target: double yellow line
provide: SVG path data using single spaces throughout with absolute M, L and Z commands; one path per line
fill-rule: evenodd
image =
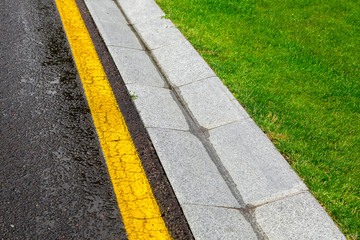
M 94 122 L 106 160 L 108 168 L 124 223 L 129 239 L 170 239 L 170 236 L 162 218 L 158 206 L 130 135 L 113 93 L 84 22 L 74 0 L 55 0 L 69 41 L 76 64 L 85 92 Z

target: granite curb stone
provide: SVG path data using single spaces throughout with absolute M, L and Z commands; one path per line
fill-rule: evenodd
M 103 30 L 100 32 L 107 46 L 115 46 L 142 50 L 143 48 L 135 34 L 134 34 L 128 26 L 121 23 L 117 23 L 104 21 L 99 20 L 97 24 L 99 24 L 99 26 Z
M 119 14 L 119 10 L 117 6 L 115 1 L 106 1 L 90 0 L 86 0 L 88 9 L 93 17 L 100 21 L 114 23 L 118 23 L 126 25 L 128 24 L 125 18 L 122 14 Z
M 108 48 L 111 53 L 115 63 L 120 72 L 125 84 L 138 84 L 156 87 L 167 87 L 159 72 L 153 63 L 148 55 L 145 51 L 125 48 L 109 46 Z
M 217 168 L 212 162 L 201 142 L 194 135 L 189 132 L 171 130 L 167 129 L 153 128 L 149 128 L 148 131 L 154 146 L 157 150 L 158 155 L 162 162 L 164 168 L 167 174 L 179 201 L 182 204 L 196 204 L 240 208 L 239 204 L 230 191 L 224 180 L 218 172 Z
M 229 172 L 238 188 L 246 204 L 257 205 L 261 204 L 307 190 L 307 188 L 267 137 L 257 126 L 252 119 L 246 119 L 240 121 L 219 127 L 209 131 L 209 138 L 225 167 Z
M 182 207 L 185 215 L 193 232 L 195 239 L 199 240 L 220 239 L 228 240 L 229 239 L 234 239 L 253 240 L 258 239 L 251 226 L 239 211 L 239 210 L 234 209 L 213 207 L 209 206 L 189 205 L 184 204 Z
M 223 84 L 220 79 L 216 77 L 213 77 L 182 86 L 177 89 L 178 94 L 182 97 L 188 108 L 191 113 L 197 121 L 200 126 L 207 129 L 210 129 L 228 124 L 249 117 L 245 110 L 241 106 L 237 105 L 233 102 L 234 98 Z
M 176 28 L 174 24 L 171 21 L 171 20 L 163 18 L 156 18 L 145 22 L 136 24 L 133 25 L 135 30 L 140 34 L 143 34 L 149 32 L 158 31 L 159 29 Z
M 186 39 L 170 20 L 162 18 L 156 18 L 144 23 L 134 24 L 134 28 L 138 33 L 143 40 L 149 50 L 151 50 L 173 44 L 177 42 L 185 42 Z
M 176 102 L 172 92 L 169 89 L 152 87 L 142 85 L 134 84 L 128 84 L 127 87 L 131 94 L 136 95 L 134 100 L 136 108 L 137 108 L 146 128 L 152 127 L 153 128 L 160 128 L 173 129 L 187 131 L 189 130 L 189 127 L 185 117 L 177 102 Z
M 285 198 L 256 208 L 255 215 L 258 222 L 267 235 L 269 239 L 286 240 L 292 239 L 325 240 L 346 239 L 339 229 L 334 225 L 333 221 L 312 195 L 308 192 L 306 192 Z
M 125 12 L 130 24 L 145 22 L 155 18 L 161 18 L 165 16 L 165 14 L 156 3 L 152 0 L 118 0 L 117 2 L 119 3 L 124 12 Z
M 184 42 L 180 41 L 173 44 L 158 48 L 150 52 L 153 54 L 155 60 L 160 67 L 170 83 L 175 87 L 178 87 L 203 79 L 216 76 L 212 69 L 208 65 L 198 53 L 192 46 L 188 41 Z

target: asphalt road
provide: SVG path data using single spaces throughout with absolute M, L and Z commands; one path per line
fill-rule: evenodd
M 0 166 L 0 239 L 127 239 L 127 235 L 90 111 L 65 32 L 54 0 L 30 0 L 26 1 L 14 0 L 2 0 L 0 6 Z M 144 126 L 121 77 L 82 0 L 76 0 L 78 6 L 91 37 L 128 128 L 165 223 L 173 239 L 193 239 L 190 229 Z
M 0 107 L 1 111 L 0 120 L 0 184 L 0 239 L 125 239 L 126 234 L 96 133 L 79 78 L 55 3 L 51 0 L 3 0 L 0 4 L 1 27 L 0 50 Z

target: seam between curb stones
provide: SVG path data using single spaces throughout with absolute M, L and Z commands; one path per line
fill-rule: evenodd
M 260 240 L 267 240 L 268 238 L 265 233 L 257 222 L 255 215 L 255 206 L 245 203 L 234 181 L 227 170 L 222 163 L 216 151 L 213 146 L 209 140 L 209 136 L 208 129 L 201 127 L 200 125 L 188 107 L 181 94 L 179 87 L 172 86 L 162 69 L 154 58 L 150 50 L 143 39 L 138 33 L 134 27 L 130 22 L 125 12 L 118 1 L 114 0 L 114 1 L 124 16 L 131 30 L 137 37 L 145 52 L 147 52 L 149 56 L 161 75 L 164 80 L 167 84 L 172 96 L 177 104 L 178 104 L 189 126 L 190 132 L 201 142 L 204 147 L 210 158 L 213 162 L 227 185 L 230 191 L 239 204 L 242 208 L 238 209 L 245 219 L 248 221 L 257 237 Z M 214 77 L 217 75 L 209 77 L 208 78 Z M 204 80 L 200 79 L 196 81 Z
M 231 207 L 216 205 L 211 205 L 192 203 L 183 203 L 183 205 L 190 205 L 199 206 L 212 207 L 229 209 L 233 209 L 242 211 L 248 208 L 254 209 L 268 204 L 282 200 L 288 198 L 302 194 L 306 193 L 310 193 L 309 192 L 308 190 L 304 190 L 299 192 L 287 195 L 283 197 L 278 198 L 267 202 L 256 205 L 246 205 L 246 207 L 245 208 L 241 207 L 239 208 L 235 207 Z
M 175 131 L 187 133 L 191 133 L 190 130 L 183 130 L 179 129 L 169 128 L 163 127 L 165 128 L 159 127 L 146 127 L 149 129 L 162 129 Z
M 144 52 L 147 50 L 141 49 L 140 49 L 128 47 L 117 45 L 110 44 L 106 46 L 112 47 L 121 48 L 133 50 L 136 50 Z
M 177 88 L 183 87 L 194 83 L 209 79 L 218 77 L 215 75 L 216 76 L 212 76 L 199 79 L 185 84 L 177 86 Z
M 213 130 L 221 127 L 233 124 L 247 119 L 251 119 L 251 117 L 244 117 L 243 119 L 237 120 L 231 122 L 225 123 L 222 125 L 210 128 L 207 129 L 207 131 Z
M 260 204 L 256 205 L 247 205 L 245 208 L 241 207 L 239 208 L 235 207 L 231 207 L 216 205 L 201 204 L 193 203 L 182 203 L 182 205 L 197 206 L 211 207 L 220 208 L 237 210 L 241 211 L 245 211 L 249 209 L 255 209 L 262 206 L 288 198 L 296 196 L 301 194 L 308 193 L 309 193 L 308 189 L 303 191 L 292 194 L 290 194 L 280 198 Z
M 306 193 L 310 193 L 309 190 L 305 190 L 298 192 L 286 195 L 287 196 L 280 197 L 276 199 L 262 203 L 254 206 L 254 208 L 256 208 L 272 203 L 288 198 L 302 194 Z
M 161 47 L 149 48 L 148 47 L 146 48 L 150 51 L 158 50 L 162 48 L 168 47 L 174 45 L 178 43 L 183 43 L 186 41 L 182 40 L 175 40 L 177 41 L 173 41 L 167 44 L 160 46 Z M 137 24 L 129 24 L 130 27 L 134 28 L 135 32 L 136 31 L 136 27 L 133 27 L 138 24 L 140 23 L 135 23 Z M 172 27 L 175 28 L 177 27 Z
M 167 85 L 163 87 L 157 86 L 155 86 L 145 85 L 150 88 L 162 89 L 167 90 L 171 90 L 167 84 L 164 84 Z M 125 85 L 134 86 L 138 86 L 142 84 L 137 83 L 128 83 Z M 170 129 L 172 128 L 167 128 Z M 136 92 L 135 93 L 136 95 Z

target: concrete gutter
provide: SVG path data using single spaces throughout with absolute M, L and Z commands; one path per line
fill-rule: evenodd
M 170 20 L 164 18 L 165 14 L 153 0 L 84 0 L 109 50 L 130 93 L 137 97 L 134 101 L 137 109 L 151 138 L 160 160 L 196 239 L 346 239 L 314 197 L 309 192 L 307 188 L 267 137 L 257 126 L 213 71 Z

